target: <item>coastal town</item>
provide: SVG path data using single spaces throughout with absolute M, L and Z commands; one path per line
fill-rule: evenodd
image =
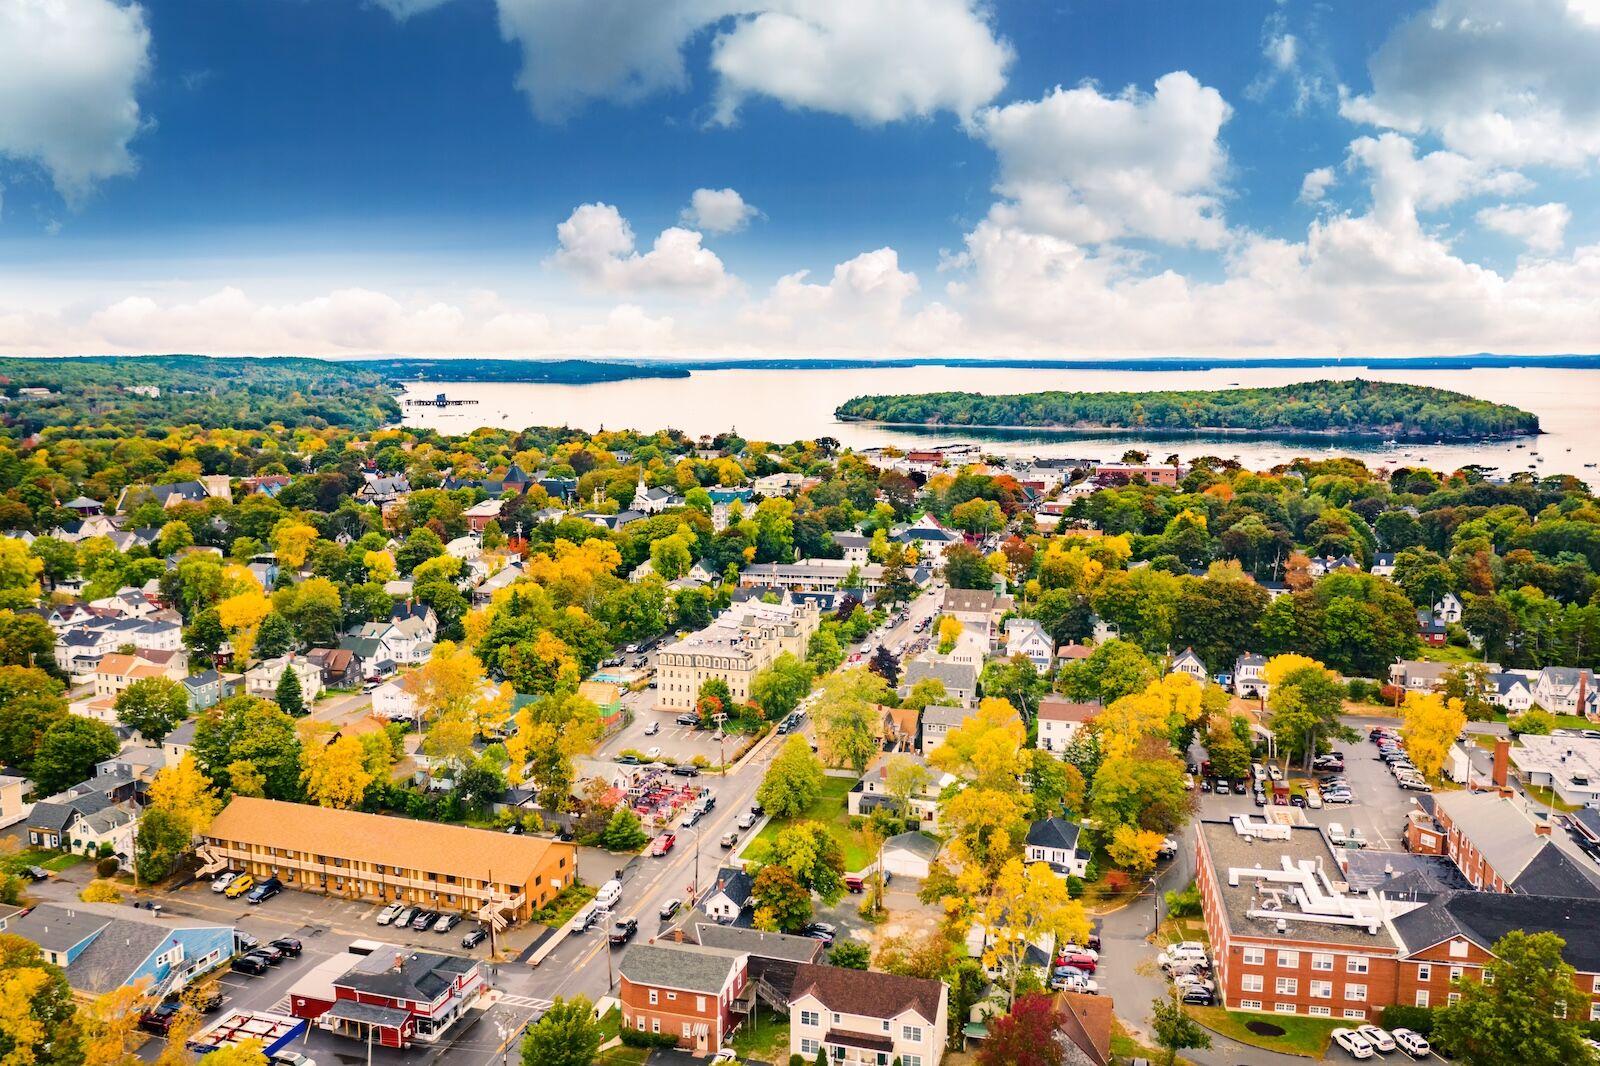
M 961 444 L 915 449 L 625 432 L 312 428 L 173 430 L 161 439 L 52 430 L 1 448 L 0 783 L 7 962 L 39 1049 L 66 1032 L 94 1060 L 332 1062 L 581 1062 L 994 1063 L 1042 1039 L 1073 1064 L 1181 1056 L 1195 1064 L 1456 1054 L 1485 1021 L 1530 1009 L 1506 990 L 1534 986 L 1561 1005 L 1554 1036 L 1586 1055 L 1600 993 L 1600 692 L 1593 671 L 1600 642 L 1600 510 L 1576 477 L 1305 458 L 1263 471 L 1215 455 L 1048 458 Z

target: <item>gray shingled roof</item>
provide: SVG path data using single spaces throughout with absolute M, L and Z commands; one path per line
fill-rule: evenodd
M 694 926 L 694 934 L 700 946 L 801 963 L 814 961 L 821 953 L 824 946 L 820 941 L 807 937 L 774 933 L 717 923 L 697 922 Z
M 643 944 L 635 943 L 623 957 L 619 969 L 622 976 L 634 984 L 675 989 L 710 995 L 720 992 L 746 952 L 724 948 L 672 943 Z

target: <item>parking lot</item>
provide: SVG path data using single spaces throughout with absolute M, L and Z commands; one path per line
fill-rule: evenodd
M 1345 754 L 1345 768 L 1342 774 L 1350 783 L 1355 802 L 1345 806 L 1326 805 L 1319 809 L 1304 809 L 1308 822 L 1325 828 L 1329 823 L 1338 823 L 1346 829 L 1358 828 L 1370 848 L 1397 850 L 1401 848 L 1401 828 L 1419 793 L 1402 790 L 1378 755 L 1376 746 L 1367 740 L 1365 727 L 1358 727 L 1360 739 L 1336 747 Z M 1222 818 L 1240 814 L 1254 814 L 1260 811 L 1250 794 L 1221 797 L 1214 794 L 1201 793 L 1201 817 Z M 1296 768 L 1286 774 L 1291 783 L 1315 779 Z M 1204 758 L 1197 746 L 1195 758 Z
M 683 710 L 655 710 L 656 691 L 647 689 L 638 693 L 630 693 L 623 700 L 632 713 L 633 721 L 605 740 L 597 750 L 597 758 L 610 759 L 629 749 L 644 753 L 653 748 L 660 748 L 660 757 L 682 762 L 692 761 L 696 755 L 702 756 L 710 763 L 720 762 L 719 744 L 713 737 L 715 732 L 677 724 L 674 720 Z M 737 749 L 736 737 L 728 736 L 725 750 L 730 754 Z M 645 731 L 653 725 L 659 730 L 653 735 L 647 735 Z

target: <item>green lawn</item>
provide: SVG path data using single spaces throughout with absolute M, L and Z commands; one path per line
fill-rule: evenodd
M 1251 1012 L 1231 1012 L 1219 1007 L 1190 1007 L 1189 1012 L 1194 1019 L 1215 1033 L 1244 1044 L 1280 1053 L 1321 1059 L 1329 1046 L 1331 1030 L 1350 1023 L 1332 1019 L 1319 1019 L 1300 1016 Z M 1262 1037 L 1245 1027 L 1252 1022 L 1263 1022 L 1285 1030 L 1281 1037 Z
M 1420 654 L 1420 661 L 1454 663 L 1482 663 L 1482 654 L 1469 647 L 1447 644 L 1440 647 L 1424 646 Z
M 1582 809 L 1581 805 L 1572 805 L 1564 802 L 1554 795 L 1553 790 L 1548 787 L 1531 785 L 1523 781 L 1522 786 L 1529 797 L 1544 807 L 1567 813 L 1575 812 Z
M 769 846 L 783 830 L 796 821 L 817 821 L 827 826 L 831 834 L 839 843 L 844 853 L 846 871 L 859 871 L 874 861 L 874 853 L 859 833 L 851 830 L 848 824 L 847 798 L 854 781 L 844 778 L 830 776 L 825 779 L 822 794 L 816 802 L 796 819 L 772 819 L 744 849 L 744 857 L 755 859 L 757 850 Z
M 60 872 L 82 863 L 90 861 L 85 857 L 74 853 L 67 853 L 55 855 L 38 864 L 48 870 Z
M 789 1051 L 790 1023 L 787 1015 L 774 1013 L 770 1008 L 760 1006 L 754 1017 L 745 1021 L 731 1039 L 731 1045 L 741 1060 L 753 1059 L 768 1063 L 787 1062 Z

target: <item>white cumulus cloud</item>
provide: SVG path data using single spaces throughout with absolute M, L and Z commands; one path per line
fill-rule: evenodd
M 1539 205 L 1516 205 L 1504 204 L 1480 209 L 1475 216 L 1477 222 L 1486 228 L 1521 241 L 1532 251 L 1544 253 L 1558 252 L 1565 244 L 1565 229 L 1571 218 L 1570 209 L 1563 203 L 1547 203 Z
M 1218 134 L 1232 111 L 1219 92 L 1180 70 L 1157 79 L 1153 94 L 1131 88 L 1111 97 L 1091 85 L 1053 90 L 1041 99 L 985 109 L 975 119 L 980 134 L 998 155 L 1000 175 L 997 191 L 1007 200 L 992 211 L 995 221 L 1087 244 L 1129 237 L 1146 237 L 1176 245 L 1219 247 L 1228 239 L 1220 202 L 1229 158 Z
M 551 258 L 551 262 L 603 287 L 622 290 L 641 289 L 667 289 L 712 296 L 727 292 L 733 283 L 718 255 L 703 246 L 700 232 L 672 226 L 660 233 L 649 252 L 637 252 L 633 229 L 615 206 L 599 202 L 580 205 L 556 230 L 560 248 Z
M 151 38 L 142 6 L 112 0 L 3 0 L 0 4 L 0 154 L 38 165 L 48 172 L 58 192 L 71 204 L 80 201 L 99 181 L 133 172 L 137 166 L 128 146 L 142 126 L 137 91 L 149 71 Z
M 1338 181 L 1333 167 L 1324 166 L 1308 172 L 1303 178 L 1298 200 L 1306 204 L 1318 204 L 1326 199 L 1327 190 Z
M 1350 119 L 1414 134 L 1429 133 L 1439 136 L 1447 148 L 1487 164 L 1513 166 L 1540 164 L 1577 168 L 1600 156 L 1600 81 L 1595 70 L 1600 53 L 1600 20 L 1593 18 L 1594 0 L 1440 0 L 1399 25 L 1369 61 L 1373 90 L 1366 94 L 1347 94 L 1340 109 Z
M 693 192 L 689 206 L 682 212 L 681 219 L 687 226 L 707 233 L 720 234 L 732 233 L 743 229 L 752 219 L 760 214 L 758 209 L 745 201 L 737 191 L 731 188 L 716 189 L 700 188 Z

